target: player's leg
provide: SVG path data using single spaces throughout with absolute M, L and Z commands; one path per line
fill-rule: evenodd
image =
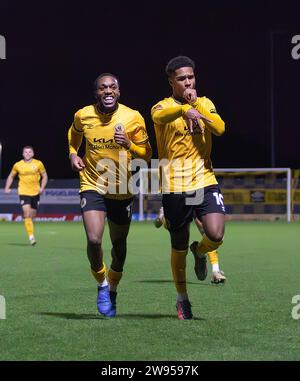
M 207 262 L 207 255 L 205 254 L 198 255 L 197 252 L 197 248 L 198 242 L 196 241 L 191 244 L 190 248 L 193 254 L 195 263 L 194 266 L 194 270 L 197 277 L 197 279 L 202 281 L 206 279 L 208 273 Z M 197 217 L 195 211 L 193 213 L 194 220 L 197 227 L 199 231 L 202 236 L 204 235 L 204 230 L 201 222 Z
M 81 201 L 81 206 L 83 221 L 87 239 L 87 255 L 91 268 L 91 272 L 98 284 L 97 305 L 98 311 L 105 316 L 111 310 L 111 302 L 110 300 L 108 283 L 106 277 L 106 268 L 103 259 L 102 240 L 105 224 L 106 210 L 103 196 L 93 191 L 86 191 L 80 193 Z
M 31 211 L 31 207 L 30 204 L 26 204 L 22 206 L 23 213 L 23 217 L 25 229 L 27 233 L 31 245 L 33 245 L 37 242 L 35 242 L 34 233 L 34 228 Z
M 84 226 L 86 234 L 87 240 L 87 254 L 90 264 L 92 272 L 99 284 L 102 284 L 105 280 L 105 272 L 104 270 L 105 266 L 103 260 L 102 239 L 104 230 L 106 213 L 107 212 L 94 210 L 90 210 L 82 213 Z
M 110 290 L 116 291 L 119 282 L 122 276 L 125 261 L 127 252 L 127 238 L 130 226 L 130 224 L 125 225 L 121 225 L 117 224 L 110 220 L 108 220 L 110 236 L 112 247 L 111 252 L 112 260 L 110 268 L 108 275 L 110 287 Z
M 167 226 L 170 233 L 171 243 L 171 265 L 173 278 L 177 293 L 177 297 L 176 306 L 178 314 L 178 318 L 181 320 L 185 320 L 192 319 L 191 303 L 190 303 L 187 291 L 186 278 L 186 257 L 188 252 L 189 236 L 189 224 L 192 219 L 192 209 L 185 204 L 185 196 L 183 195 L 167 194 L 163 196 L 163 204 Z
M 92 274 L 98 283 L 97 306 L 99 313 L 105 316 L 111 310 L 111 302 L 110 300 L 108 283 L 106 277 L 106 268 L 103 260 L 102 239 L 105 223 L 106 211 L 89 210 L 82 213 L 83 216 L 83 220 L 87 238 L 87 254 L 90 264 Z
M 211 251 L 217 250 L 220 245 L 221 245 L 223 241 L 225 220 L 225 215 L 218 213 L 210 213 L 201 217 L 203 222 L 204 234 L 202 240 L 199 242 L 194 241 L 191 246 L 196 253 L 201 256 Z
M 32 224 L 32 234 L 29 238 L 31 245 L 35 245 L 36 243 L 36 241 L 34 233 L 34 222 L 33 222 L 36 217 L 39 203 L 39 195 L 35 196 L 30 197 L 30 212 L 29 212 Z
M 219 271 L 219 265 L 218 254 L 217 250 L 215 250 L 207 253 L 210 262 L 212 267 L 212 271 Z M 196 217 L 195 216 L 194 220 L 197 227 L 202 236 L 206 233 L 205 232 L 202 224 L 200 220 Z
M 116 314 L 116 310 L 117 288 L 122 277 L 127 251 L 127 238 L 129 231 L 132 213 L 133 202 L 132 198 L 125 200 L 114 200 L 106 198 L 107 216 L 112 247 L 111 252 L 112 260 L 110 268 L 108 272 L 108 279 L 110 291 L 110 295 L 112 306 L 109 316 L 114 317 Z
M 177 292 L 177 299 L 176 306 L 178 314 L 178 318 L 181 320 L 185 320 L 192 319 L 191 303 L 190 303 L 187 291 L 186 278 L 186 259 L 188 251 L 189 235 L 189 224 L 187 224 L 179 230 L 174 231 L 170 231 L 172 251 L 171 252 L 171 266 L 172 270 L 173 278 Z
M 204 253 L 210 251 L 215 250 L 222 244 L 224 235 L 225 225 L 225 215 L 221 213 L 209 213 L 202 216 L 201 220 L 202 220 L 204 232 L 203 239 L 199 244 L 198 251 L 200 253 Z
M 110 268 L 108 272 L 108 278 L 112 307 L 109 316 L 114 317 L 117 311 L 116 310 L 117 288 L 121 279 L 123 275 L 123 270 L 125 262 L 127 251 L 127 238 L 129 230 L 130 225 L 119 225 L 110 220 L 108 220 L 110 235 L 112 246 L 111 252 L 112 260 Z
M 227 280 L 224 273 L 221 269 L 220 271 L 219 263 L 219 259 L 217 250 L 214 250 L 207 253 L 210 263 L 212 267 L 212 275 L 211 282 L 216 284 L 223 283 Z M 198 229 L 202 236 L 205 232 L 203 226 L 200 220 L 196 217 L 194 219 L 196 225 Z
M 26 196 L 20 195 L 20 200 L 22 208 L 23 218 L 25 229 L 26 231 L 31 245 L 35 245 L 36 242 L 34 236 L 34 228 L 32 218 L 31 198 L 30 196 Z
M 31 209 L 30 214 L 32 219 L 34 220 L 35 219 L 37 214 L 37 210 L 32 208 Z
M 225 209 L 222 195 L 218 186 L 210 186 L 204 189 L 204 199 L 202 203 L 195 208 L 196 217 L 201 221 L 204 232 L 201 242 L 194 241 L 190 247 L 195 259 L 195 271 L 197 276 L 201 281 L 201 272 L 197 272 L 197 265 L 201 265 L 200 260 L 206 257 L 206 253 L 216 251 L 223 241 L 225 221 Z
M 221 243 L 224 235 L 225 221 L 225 215 L 217 213 L 210 213 L 202 217 L 203 227 L 206 235 L 211 241 L 214 245 Z M 226 278 L 223 271 L 220 270 L 219 265 L 217 250 L 213 250 L 208 253 L 212 266 L 212 283 L 218 284 L 226 282 Z

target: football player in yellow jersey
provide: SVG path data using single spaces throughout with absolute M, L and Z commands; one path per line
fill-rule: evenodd
M 127 187 L 127 181 L 130 176 L 129 166 L 132 158 L 140 158 L 149 161 L 152 153 L 147 134 L 144 120 L 138 112 L 118 102 L 120 95 L 119 81 L 115 75 L 108 73 L 103 73 L 95 81 L 94 88 L 96 103 L 83 108 L 76 112 L 74 121 L 68 132 L 69 147 L 71 166 L 73 170 L 79 172 L 80 178 L 80 189 L 81 207 L 87 239 L 87 254 L 90 264 L 92 273 L 98 283 L 97 305 L 99 313 L 107 317 L 114 317 L 116 313 L 116 305 L 117 287 L 122 276 L 127 248 L 126 242 L 131 220 L 133 197 Z M 106 216 L 107 218 L 112 248 L 111 252 L 112 260 L 108 273 L 103 260 L 102 239 Z M 77 154 L 83 138 L 85 136 L 85 154 L 83 159 Z
M 34 229 L 33 220 L 36 216 L 40 195 L 42 194 L 47 184 L 48 178 L 45 168 L 42 162 L 33 158 L 34 156 L 34 151 L 32 146 L 25 146 L 23 149 L 23 159 L 15 163 L 7 179 L 5 187 L 5 193 L 10 193 L 12 184 L 15 176 L 18 175 L 19 179 L 18 188 L 18 192 L 23 212 L 24 223 L 31 245 L 35 245 L 36 241 L 34 235 Z M 41 184 L 39 183 L 41 178 Z
M 186 285 L 186 256 L 188 252 L 189 238 L 189 226 L 194 214 L 203 224 L 204 234 L 200 242 L 194 241 L 190 247 L 195 259 L 195 271 L 198 278 L 203 278 L 207 270 L 206 259 L 206 254 L 217 249 L 222 244 L 224 233 L 225 211 L 222 195 L 217 183 L 210 158 L 212 135 L 220 136 L 225 132 L 225 124 L 218 114 L 212 101 L 205 97 L 198 97 L 195 86 L 194 62 L 189 57 L 179 56 L 170 60 L 166 67 L 166 71 L 172 91 L 172 96 L 161 101 L 152 107 L 151 113 L 154 124 L 158 149 L 159 159 L 169 163 L 177 163 L 172 170 L 165 171 L 164 165 L 160 168 L 167 173 L 166 185 L 162 189 L 163 197 L 162 201 L 166 221 L 170 234 L 172 250 L 171 255 L 171 264 L 174 282 L 177 290 L 177 299 L 176 306 L 179 320 L 192 319 L 192 312 Z

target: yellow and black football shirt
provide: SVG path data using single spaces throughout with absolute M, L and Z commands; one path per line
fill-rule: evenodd
M 19 179 L 18 187 L 18 191 L 19 195 L 35 196 L 39 194 L 40 186 L 40 175 L 46 171 L 44 166 L 42 162 L 35 159 L 33 159 L 28 162 L 21 160 L 15 163 L 12 169 L 13 176 L 18 175 Z
M 110 114 L 103 114 L 98 111 L 95 105 L 90 105 L 83 108 L 76 112 L 74 120 L 68 134 L 70 154 L 77 153 L 80 146 L 83 135 L 85 139 L 85 154 L 83 159 L 85 167 L 80 173 L 80 191 L 94 190 L 110 198 L 123 199 L 133 197 L 126 187 L 131 174 L 128 166 L 132 157 L 129 151 L 114 141 L 115 129 L 123 129 L 131 141 L 135 144 L 141 146 L 148 146 L 151 151 L 144 120 L 139 112 L 119 103 L 117 110 Z M 78 141 L 75 142 L 74 138 L 77 133 Z M 122 163 L 119 162 L 121 156 Z M 115 167 L 111 164 L 115 163 Z
M 151 113 L 154 123 L 159 159 L 166 159 L 168 163 L 172 163 L 164 177 L 165 183 L 162 189 L 172 192 L 182 192 L 193 191 L 211 185 L 217 184 L 210 157 L 212 144 L 212 134 L 220 135 L 224 132 L 225 126 L 224 122 L 218 114 L 212 101 L 205 97 L 199 97 L 193 105 L 186 104 L 182 104 L 170 96 L 159 102 L 152 107 Z M 200 123 L 205 132 L 202 133 L 199 127 L 194 127 L 191 133 L 184 118 L 185 112 L 192 107 L 197 110 L 212 122 L 204 123 L 201 119 Z

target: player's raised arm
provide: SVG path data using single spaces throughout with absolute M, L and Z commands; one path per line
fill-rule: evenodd
M 124 131 L 117 131 L 119 132 L 115 132 L 114 138 L 117 143 L 127 149 L 131 154 L 133 158 L 140 158 L 145 160 L 148 161 L 151 159 L 152 154 L 152 150 L 150 145 L 148 141 L 144 143 L 138 144 L 133 143 L 128 137 Z
M 211 123 L 212 121 L 213 120 L 209 119 L 202 114 L 196 109 L 195 108 L 192 108 L 188 109 L 184 116 L 184 118 L 191 132 L 193 132 L 193 125 L 198 126 L 200 129 L 202 133 L 204 133 L 204 129 L 201 124 L 200 121 L 201 119 L 204 123 L 206 122 Z M 197 100 L 197 94 L 196 89 L 191 88 L 187 88 L 183 93 L 183 97 L 186 101 L 190 105 L 194 104 Z
M 137 113 L 135 125 L 133 130 L 129 134 L 130 140 L 130 144 L 128 150 L 131 154 L 133 158 L 140 158 L 147 161 L 151 159 L 152 154 L 152 150 L 147 133 L 145 123 L 143 117 L 138 113 Z
M 213 134 L 218 136 L 222 135 L 225 131 L 225 123 L 217 112 L 213 102 L 206 98 L 205 98 L 204 102 L 201 98 L 197 98 L 197 100 L 192 104 L 193 108 L 197 110 L 204 118 L 201 118 L 205 124 L 206 128 Z
M 157 124 L 165 124 L 170 123 L 178 118 L 182 116 L 185 116 L 185 114 L 188 110 L 192 108 L 192 106 L 188 104 L 180 105 L 173 107 L 168 107 L 164 108 L 161 104 L 154 105 L 151 111 L 151 114 L 153 122 Z
M 150 145 L 149 142 L 142 144 L 136 144 L 132 142 L 129 149 L 130 154 L 131 153 L 133 158 L 140 158 L 146 160 L 144 161 L 148 161 L 151 159 L 152 155 L 152 150 Z

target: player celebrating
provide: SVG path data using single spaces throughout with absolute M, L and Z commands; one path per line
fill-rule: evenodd
M 23 213 L 24 223 L 31 245 L 35 245 L 36 241 L 34 235 L 34 229 L 33 220 L 36 216 L 39 201 L 39 197 L 43 192 L 47 184 L 48 178 L 45 168 L 42 162 L 33 158 L 34 156 L 34 151 L 32 146 L 25 146 L 23 149 L 23 159 L 15 163 L 7 179 L 4 192 L 8 194 L 11 192 L 11 186 L 16 175 L 19 177 L 18 192 Z M 40 183 L 40 177 L 41 179 L 41 186 Z
M 137 111 L 133 110 L 118 102 L 120 95 L 119 81 L 115 75 L 107 73 L 103 73 L 95 80 L 94 89 L 96 104 L 87 106 L 76 112 L 74 121 L 68 133 L 69 149 L 72 170 L 80 172 L 80 189 L 81 207 L 87 239 L 87 254 L 91 267 L 91 271 L 98 284 L 97 306 L 99 313 L 107 317 L 114 317 L 116 313 L 116 307 L 117 287 L 122 276 L 127 248 L 127 237 L 131 220 L 133 197 L 126 187 L 123 193 L 124 182 L 130 176 L 128 168 L 131 158 L 141 158 L 149 161 L 152 154 L 143 118 Z M 112 260 L 108 275 L 103 260 L 102 239 L 106 217 L 107 217 L 112 247 L 111 254 Z M 86 143 L 84 159 L 80 158 L 77 153 L 84 135 Z M 119 159 L 121 154 L 125 154 L 126 162 L 122 164 Z M 107 169 L 107 165 L 112 163 L 115 170 Z
M 163 197 L 162 201 L 167 225 L 170 234 L 172 250 L 171 255 L 171 264 L 174 282 L 178 293 L 176 306 L 179 320 L 189 319 L 193 317 L 186 285 L 186 256 L 188 251 L 189 237 L 189 225 L 193 218 L 193 212 L 203 225 L 204 234 L 200 242 L 194 241 L 190 247 L 195 257 L 195 268 L 199 278 L 203 277 L 202 271 L 206 266 L 206 253 L 217 249 L 222 243 L 224 233 L 225 209 L 223 203 L 223 198 L 214 174 L 210 158 L 212 135 L 222 135 L 225 130 L 225 124 L 218 114 L 212 101 L 205 97 L 198 97 L 195 87 L 194 63 L 189 57 L 179 56 L 170 60 L 166 67 L 166 71 L 172 91 L 172 96 L 157 103 L 151 111 L 155 129 L 159 158 L 165 162 L 181 162 L 181 170 L 169 170 L 167 191 L 163 190 Z M 182 174 L 189 175 L 187 181 L 181 182 Z
M 225 283 L 226 279 L 224 272 L 221 269 L 220 271 L 218 253 L 216 249 L 207 253 L 210 262 L 212 267 L 212 272 L 211 283 L 216 284 L 221 284 Z M 196 275 L 198 279 L 202 281 L 206 279 L 207 275 L 207 268 L 206 259 L 207 258 L 203 257 L 199 264 L 200 264 L 201 268 L 200 269 L 196 267 L 195 268 Z M 154 222 L 155 227 L 159 228 L 163 225 L 167 229 L 166 221 L 164 215 L 163 207 L 161 207 L 157 216 Z M 200 220 L 194 215 L 194 221 L 198 229 L 202 236 L 204 235 L 204 231 L 203 226 Z M 196 262 L 198 265 L 197 257 Z M 194 256 L 198 254 L 195 253 Z

